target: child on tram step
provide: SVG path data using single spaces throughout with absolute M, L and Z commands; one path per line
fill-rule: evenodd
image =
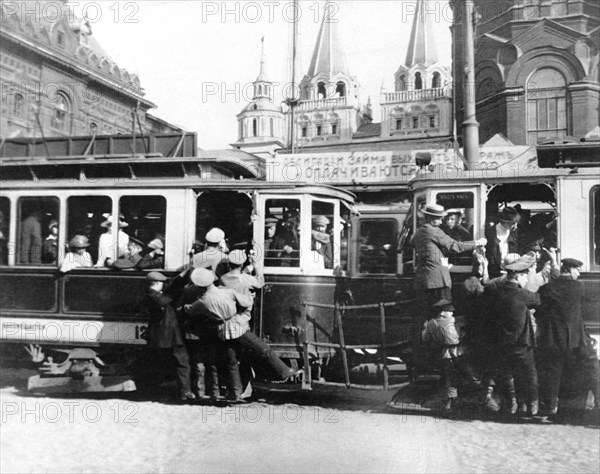
M 145 338 L 148 343 L 148 357 L 147 364 L 144 368 L 145 376 L 142 384 L 146 383 L 149 377 L 155 377 L 154 384 L 158 385 L 164 380 L 166 373 L 171 362 L 175 362 L 179 397 L 183 401 L 196 399 L 190 387 L 190 369 L 188 356 L 178 324 L 175 311 L 171 303 L 180 296 L 185 280 L 185 271 L 171 279 L 158 272 L 150 272 L 147 277 L 149 287 L 145 297 L 140 306 L 140 313 L 148 318 L 148 326 Z
M 430 350 L 441 371 L 441 383 L 446 399 L 442 409 L 449 412 L 452 408 L 452 403 L 457 397 L 457 392 L 458 376 L 456 364 L 457 354 L 457 347 L 459 343 L 459 337 L 455 325 L 455 320 L 453 316 L 454 308 L 451 302 L 445 299 L 441 299 L 433 305 L 433 309 L 437 314 L 434 318 L 427 321 L 423 324 L 422 340 L 430 345 Z

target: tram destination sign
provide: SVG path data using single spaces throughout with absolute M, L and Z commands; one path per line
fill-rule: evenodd
M 418 172 L 417 159 L 429 161 L 432 166 L 455 170 L 464 168 L 462 160 L 454 149 L 419 149 L 417 150 L 316 153 L 296 154 L 280 154 L 266 163 L 268 181 L 283 182 L 302 182 L 334 185 L 357 184 L 408 183 Z M 510 163 L 530 163 L 535 161 L 535 147 L 515 146 L 513 147 L 489 147 L 480 149 L 480 165 L 490 169 L 494 169 Z

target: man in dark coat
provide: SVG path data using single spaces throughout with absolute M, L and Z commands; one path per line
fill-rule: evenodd
M 519 253 L 518 233 L 517 224 L 519 220 L 519 214 L 513 207 L 505 207 L 497 217 L 498 223 L 486 229 L 485 235 L 487 239 L 486 253 L 486 257 L 489 263 L 489 274 L 491 278 L 499 277 L 501 273 L 501 267 L 504 257 L 509 254 L 514 253 Z
M 561 381 L 565 367 L 571 372 L 585 372 L 585 394 L 591 389 L 596 397 L 595 402 L 598 406 L 598 360 L 596 356 L 589 358 L 592 363 L 580 356 L 594 351 L 591 338 L 585 326 L 581 311 L 582 302 L 584 297 L 584 288 L 582 283 L 577 281 L 583 262 L 570 258 L 561 260 L 561 275 L 540 289 L 541 305 L 536 313 L 538 321 L 538 347 L 537 362 L 540 379 L 540 391 L 547 415 L 553 415 L 557 413 Z
M 146 337 L 150 351 L 150 368 L 153 373 L 160 371 L 164 373 L 164 368 L 171 360 L 175 361 L 177 372 L 177 382 L 180 399 L 184 401 L 196 398 L 191 391 L 189 358 L 180 331 L 175 311 L 171 304 L 179 295 L 183 286 L 183 275 L 170 279 L 158 272 L 150 272 L 147 277 L 150 286 L 141 305 L 141 314 L 148 316 L 148 325 Z
M 514 414 L 518 410 L 517 396 L 523 400 L 527 405 L 530 415 L 536 415 L 538 411 L 538 383 L 534 357 L 535 336 L 531 319 L 529 309 L 540 304 L 539 294 L 523 289 L 528 281 L 528 269 L 532 265 L 528 262 L 518 261 L 505 267 L 508 273 L 506 280 L 493 287 L 489 287 L 486 291 L 488 300 L 488 308 L 490 312 L 488 322 L 494 331 L 492 339 L 497 346 L 500 369 L 499 379 L 502 385 L 507 392 L 510 411 Z M 515 394 L 512 381 L 514 377 L 516 388 Z
M 444 206 L 433 204 L 428 206 L 422 211 L 427 222 L 417 230 L 413 238 L 413 243 L 416 253 L 416 269 L 414 281 L 415 297 L 419 305 L 415 327 L 421 328 L 424 321 L 429 318 L 433 304 L 442 299 L 452 301 L 451 282 L 448 260 L 448 255 L 473 250 L 478 246 L 486 245 L 485 237 L 476 241 L 458 242 L 444 233 L 439 227 L 445 214 Z

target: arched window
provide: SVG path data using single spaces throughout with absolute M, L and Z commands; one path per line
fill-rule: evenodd
M 97 124 L 95 122 L 91 122 L 89 125 L 89 130 L 91 135 L 96 135 L 98 128 Z
M 239 123 L 239 139 L 243 139 L 244 138 L 243 134 L 244 126 L 243 120 L 240 120 Z
M 423 87 L 422 77 L 420 72 L 417 72 L 415 75 L 414 88 L 416 90 L 421 90 Z
M 345 97 L 346 93 L 346 86 L 344 82 L 340 81 L 339 81 L 336 86 L 336 94 L 339 94 L 339 97 Z
M 258 95 L 262 95 L 262 85 L 258 85 Z
M 253 137 L 257 137 L 258 135 L 258 120 L 255 118 L 253 118 L 252 121 L 252 135 Z
M 441 76 L 439 72 L 434 72 L 432 80 L 432 87 L 433 89 L 440 88 L 441 86 Z
M 543 68 L 536 71 L 531 75 L 526 84 L 527 116 L 528 144 L 533 146 L 540 141 L 557 137 L 563 137 L 567 135 L 566 85 L 565 77 L 558 70 L 550 68 Z
M 270 136 L 273 137 L 274 135 L 274 119 L 270 117 L 269 122 Z
M 326 86 L 324 82 L 319 82 L 317 88 L 317 99 L 324 99 L 327 97 Z
M 64 92 L 58 92 L 55 97 L 54 104 L 54 109 L 53 114 L 51 118 L 51 126 L 59 130 L 65 131 L 69 131 L 70 101 Z
M 405 75 L 401 75 L 398 80 L 397 89 L 397 91 L 405 91 L 406 89 L 406 79 Z
M 257 104 L 253 104 L 252 109 L 253 110 L 257 110 L 258 108 Z
M 14 119 L 15 118 L 23 118 L 24 112 L 24 96 L 20 94 L 15 94 L 13 98 L 13 110 L 12 110 Z

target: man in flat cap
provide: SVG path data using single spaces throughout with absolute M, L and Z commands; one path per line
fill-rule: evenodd
M 512 207 L 507 206 L 497 216 L 497 224 L 486 229 L 486 237 L 488 242 L 486 248 L 486 256 L 489 263 L 489 273 L 492 278 L 499 276 L 501 273 L 501 265 L 505 256 L 511 253 L 519 253 L 518 234 L 517 224 L 518 224 L 520 217 L 516 209 Z
M 117 258 L 114 262 L 110 264 L 110 268 L 118 270 L 134 270 L 142 258 L 140 254 L 144 248 L 144 242 L 133 236 L 129 236 L 129 240 L 127 244 L 127 253 Z M 107 264 L 111 260 L 107 259 Z
M 149 287 L 145 297 L 140 306 L 140 313 L 148 318 L 148 326 L 145 337 L 148 343 L 149 351 L 145 377 L 151 376 L 163 379 L 165 375 L 164 371 L 170 364 L 170 360 L 174 360 L 176 365 L 177 379 L 177 385 L 179 393 L 179 398 L 183 401 L 195 399 L 195 395 L 191 391 L 189 359 L 179 327 L 175 311 L 171 303 L 178 298 L 182 290 L 184 279 L 183 273 L 171 279 L 158 272 L 152 271 L 147 276 Z
M 457 351 L 456 347 L 459 343 L 459 337 L 455 325 L 455 319 L 453 316 L 454 308 L 451 302 L 445 299 L 441 299 L 432 306 L 436 313 L 436 317 L 424 323 L 422 334 L 422 338 L 424 342 L 432 344 L 436 353 L 434 355 L 439 362 L 442 375 L 441 382 L 446 399 L 443 409 L 447 411 L 451 410 L 453 400 L 457 398 L 457 369 L 455 366 L 455 360 L 457 356 Z
M 266 217 L 265 220 L 264 252 L 264 258 L 266 266 L 273 266 L 277 263 L 274 260 L 278 252 L 275 251 L 273 247 L 273 243 L 275 239 L 275 235 L 277 230 L 278 219 L 274 217 Z
M 514 415 L 519 407 L 517 397 L 522 401 L 530 415 L 535 416 L 538 411 L 538 381 L 534 358 L 535 336 L 529 309 L 540 304 L 540 298 L 538 294 L 524 289 L 528 281 L 528 272 L 532 262 L 518 261 L 505 267 L 507 271 L 506 280 L 490 290 L 488 294 L 489 322 L 494 331 L 492 341 L 497 346 L 499 363 L 499 381 L 506 392 L 509 411 Z
M 583 320 L 581 309 L 584 298 L 584 285 L 578 281 L 583 262 L 572 258 L 566 258 L 561 261 L 561 269 L 559 277 L 540 289 L 541 305 L 536 313 L 538 321 L 538 355 L 537 360 L 540 379 L 540 392 L 545 414 L 554 416 L 557 412 L 560 387 L 564 372 L 582 374 L 583 384 L 582 388 L 586 396 L 591 389 L 594 395 L 596 408 L 598 404 L 598 358 L 591 338 Z
M 162 237 L 157 236 L 147 244 L 147 249 L 136 266 L 136 268 L 141 270 L 148 269 L 159 269 L 164 267 L 164 241 Z
M 420 327 L 423 321 L 429 318 L 432 305 L 441 299 L 452 300 L 451 286 L 452 286 L 447 256 L 472 250 L 487 243 L 485 237 L 476 241 L 458 242 L 444 233 L 440 228 L 445 211 L 443 206 L 435 204 L 428 204 L 422 212 L 425 217 L 426 223 L 417 229 L 413 238 L 413 243 L 416 253 L 416 268 L 414 282 L 416 297 L 419 305 L 417 317 L 417 323 Z
M 316 253 L 313 259 L 313 263 L 322 268 L 329 269 L 333 269 L 333 252 L 330 235 L 327 232 L 327 228 L 331 221 L 325 216 L 321 215 L 317 215 L 312 218 L 311 245 L 311 250 Z

